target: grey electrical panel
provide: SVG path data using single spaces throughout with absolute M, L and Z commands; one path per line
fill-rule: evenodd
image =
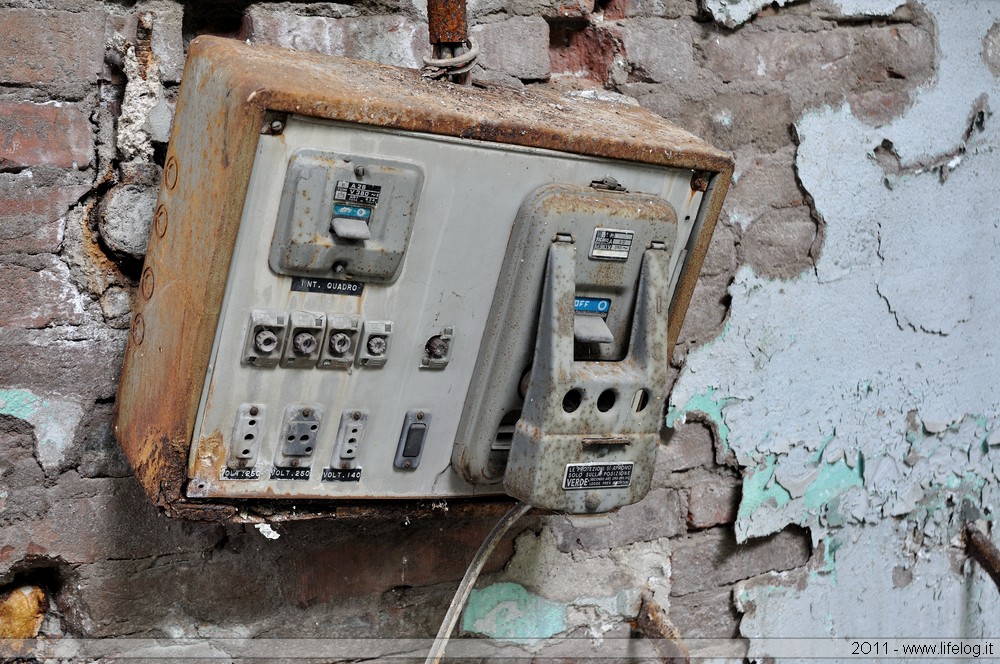
M 427 79 L 412 70 L 204 36 L 191 40 L 116 400 L 114 433 L 149 499 L 173 515 L 224 521 L 300 517 L 381 506 L 396 514 L 440 506 L 441 499 L 512 496 L 540 507 L 571 513 L 605 512 L 641 499 L 649 487 L 667 391 L 667 366 L 733 172 L 731 157 L 641 107 L 559 93 L 547 88 L 464 87 Z
M 686 245 L 702 215 L 703 192 L 691 189 L 693 171 L 330 122 L 291 115 L 281 136 L 260 136 L 189 459 L 188 497 L 437 498 L 510 493 L 538 504 L 570 512 L 602 511 L 635 501 L 647 490 L 665 393 L 667 317 L 673 278 L 684 262 Z

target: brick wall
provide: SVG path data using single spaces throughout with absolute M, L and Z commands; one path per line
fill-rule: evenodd
M 482 519 L 455 524 L 446 514 L 420 522 L 371 524 L 304 523 L 279 526 L 280 540 L 269 540 L 253 529 L 171 522 L 146 504 L 109 430 L 114 392 L 187 40 L 203 32 L 414 67 L 427 52 L 425 10 L 418 0 L 372 0 L 349 5 L 323 3 L 40 0 L 32 3 L 0 2 L 0 278 L 5 286 L 0 302 L 0 581 L 10 589 L 25 583 L 40 586 L 48 600 L 36 608 L 45 635 L 429 636 L 434 633 L 457 581 L 490 524 Z M 493 85 L 542 86 L 625 95 L 736 155 L 737 175 L 697 288 L 675 359 L 678 372 L 688 351 L 720 334 L 730 305 L 727 290 L 741 265 L 771 279 L 788 280 L 813 269 L 823 249 L 824 221 L 796 174 L 796 118 L 821 106 L 846 104 L 859 120 L 876 127 L 901 115 L 936 71 L 934 23 L 917 3 L 905 4 L 883 16 L 847 16 L 832 2 L 807 2 L 761 10 L 752 21 L 733 29 L 720 26 L 696 0 L 470 0 L 471 31 L 485 51 L 473 78 Z M 732 596 L 734 584 L 765 573 L 807 566 L 812 554 L 808 533 L 794 528 L 739 546 L 733 535 L 743 476 L 716 418 L 675 418 L 659 452 L 654 490 L 646 500 L 609 518 L 609 525 L 582 529 L 563 517 L 539 517 L 491 563 L 483 587 L 513 582 L 562 607 L 566 631 L 602 624 L 627 634 L 642 590 L 652 590 L 683 636 L 734 636 L 739 619 Z M 538 578 L 525 552 L 542 547 L 550 562 L 584 575 L 599 567 L 617 571 L 624 588 L 599 587 L 595 593 L 624 600 L 587 605 L 594 593 Z M 669 572 L 649 589 L 639 573 L 651 555 Z

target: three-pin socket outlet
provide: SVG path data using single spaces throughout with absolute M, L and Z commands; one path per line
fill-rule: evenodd
M 263 437 L 266 408 L 263 404 L 244 403 L 239 406 L 236 417 L 227 460 L 227 467 L 233 469 L 240 469 L 253 467 L 256 463 L 262 437 Z
M 357 456 L 360 447 L 363 443 L 369 415 L 367 410 L 345 410 L 342 415 L 337 435 L 331 466 L 332 468 L 349 469 L 357 467 Z
M 291 405 L 286 408 L 281 425 L 278 452 L 275 465 L 282 468 L 306 466 L 310 464 L 318 443 L 322 420 L 323 412 L 320 406 L 313 404 L 307 405 Z

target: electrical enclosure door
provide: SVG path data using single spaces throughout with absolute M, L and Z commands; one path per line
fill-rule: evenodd
M 503 471 L 525 395 L 521 385 L 536 350 L 549 248 L 556 239 L 572 243 L 577 269 L 569 353 L 579 360 L 618 362 L 630 352 L 643 256 L 655 248 L 662 297 L 669 299 L 696 225 L 704 221 L 703 192 L 691 189 L 693 171 L 292 116 L 280 135 L 260 135 L 189 453 L 187 494 L 188 498 L 437 498 L 504 493 Z M 608 409 L 634 410 L 638 400 L 655 395 L 653 436 L 658 429 L 666 385 L 637 385 Z M 526 217 L 525 206 L 547 192 L 583 202 L 588 214 L 555 211 L 558 202 L 549 195 L 549 212 Z M 533 269 L 516 276 L 510 269 L 522 253 L 533 261 Z M 591 483 L 594 472 L 581 465 L 568 481 Z M 615 438 L 595 420 L 592 433 L 614 448 Z

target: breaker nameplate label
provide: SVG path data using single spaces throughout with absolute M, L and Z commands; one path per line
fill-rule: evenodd
M 380 198 L 381 186 L 358 182 L 342 181 L 338 181 L 334 195 L 334 199 L 340 201 L 345 201 L 351 203 L 360 203 L 372 206 L 376 206 Z
M 335 468 L 323 468 L 321 480 L 327 482 L 359 482 L 361 478 L 362 468 L 341 469 Z
M 294 277 L 292 281 L 291 290 L 301 292 L 322 293 L 340 295 L 360 296 L 365 286 L 361 283 L 341 280 L 320 278 Z
M 625 488 L 630 486 L 631 482 L 633 466 L 633 462 L 603 463 L 592 463 L 567 464 L 564 475 L 563 490 L 601 489 L 612 488 Z
M 609 260 L 616 260 L 623 261 L 627 260 L 631 249 L 635 233 L 631 231 L 602 228 L 595 228 L 590 254 L 590 258 Z

